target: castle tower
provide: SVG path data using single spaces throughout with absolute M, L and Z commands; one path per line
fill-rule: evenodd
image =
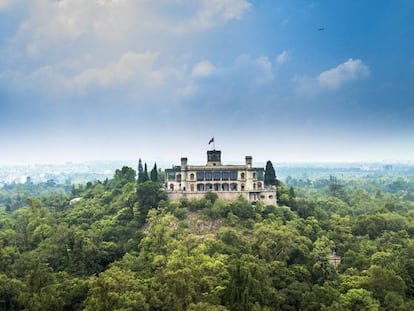
M 221 151 L 219 150 L 210 150 L 208 151 L 207 152 L 207 166 L 220 166 L 221 164 Z

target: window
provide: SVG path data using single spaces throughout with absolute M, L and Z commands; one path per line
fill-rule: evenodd
M 181 182 L 181 174 L 177 174 L 176 178 L 177 180 L 177 182 Z
M 214 186 L 210 183 L 207 183 L 205 186 L 205 191 L 212 191 L 213 187 Z
M 237 183 L 231 183 L 230 186 L 230 190 L 233 191 L 237 191 Z
M 241 184 L 241 191 L 244 191 L 245 189 L 245 185 L 243 184 Z
M 222 172 L 220 171 L 216 171 L 214 172 L 213 173 L 213 178 L 216 182 L 217 181 L 221 180 L 222 174 Z
M 269 199 L 273 199 L 273 195 L 269 195 Z
M 256 172 L 253 172 L 253 179 L 256 179 Z
M 198 181 L 203 181 L 204 179 L 204 172 L 202 171 L 198 171 L 196 172 L 197 180 Z
M 228 180 L 229 178 L 229 172 L 224 171 L 223 173 L 222 171 L 222 180 Z
M 170 180 L 175 180 L 176 176 L 176 173 L 173 171 L 168 171 L 167 175 L 167 179 Z
M 220 191 L 220 187 L 221 189 L 220 185 L 221 184 L 214 184 L 214 191 Z
M 174 184 L 170 184 L 170 190 L 173 191 L 174 191 Z
M 222 186 L 222 191 L 229 191 L 229 184 L 227 183 L 223 183 Z
M 262 183 L 260 182 L 257 183 L 258 189 L 261 189 L 262 187 Z
M 190 191 L 193 192 L 194 192 L 194 184 L 191 184 L 190 187 Z
M 203 192 L 205 189 L 204 184 L 200 184 L 202 183 L 198 184 L 197 185 L 197 191 Z
M 243 171 L 240 176 L 241 176 L 241 179 L 245 179 L 245 174 Z
M 237 180 L 237 173 L 239 172 L 235 171 L 230 171 L 230 179 L 233 180 Z
M 253 183 L 253 189 L 256 190 L 256 183 Z
M 193 181 L 195 176 L 194 177 L 194 173 L 191 173 L 190 176 L 190 180 Z
M 205 171 L 205 180 L 209 180 L 208 181 L 212 180 L 212 172 L 211 171 L 207 171 L 206 173 Z

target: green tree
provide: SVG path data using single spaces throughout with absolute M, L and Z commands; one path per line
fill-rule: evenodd
M 139 158 L 138 165 L 138 169 L 137 167 L 138 173 L 138 181 L 139 183 L 143 182 L 143 167 L 141 158 Z
M 144 289 L 140 279 L 135 277 L 133 271 L 126 271 L 116 267 L 112 267 L 95 277 L 91 278 L 90 283 L 90 290 L 86 301 L 84 310 L 90 311 L 132 310 L 130 311 L 137 310 L 149 310 L 149 306 L 142 292 Z
M 271 285 L 271 281 L 269 277 L 269 270 L 267 265 L 256 257 L 249 254 L 244 254 L 238 259 L 232 259 L 229 263 L 229 271 L 231 278 L 230 283 L 226 289 L 224 300 L 228 309 L 239 311 L 255 310 L 254 307 L 258 310 L 262 310 L 261 307 L 268 305 L 278 305 L 278 298 L 275 294 L 275 290 Z
M 404 296 L 406 288 L 405 284 L 401 277 L 396 274 L 395 271 L 382 268 L 374 265 L 369 268 L 366 272 L 367 278 L 363 279 L 361 286 L 366 289 L 373 293 L 373 297 L 377 299 L 382 302 L 384 302 L 384 299 L 387 293 L 392 292 Z
M 142 177 L 142 181 L 143 183 L 147 181 L 149 181 L 148 169 L 147 168 L 147 163 L 145 163 L 144 166 L 144 171 Z
M 277 185 L 276 174 L 272 163 L 269 159 L 269 161 L 267 161 L 265 171 L 264 184 L 268 186 L 271 185 Z
M 149 210 L 157 207 L 161 200 L 166 200 L 167 196 L 166 192 L 161 189 L 160 184 L 149 181 L 137 185 L 137 193 L 138 209 L 139 213 L 138 220 L 142 225 L 145 221 Z
M 235 201 L 231 203 L 231 210 L 233 214 L 242 219 L 247 219 L 252 218 L 255 216 L 255 212 L 250 202 L 245 199 L 244 197 L 240 196 L 239 197 L 236 201 Z
M 157 164 L 155 163 L 153 168 L 150 173 L 150 180 L 153 182 L 158 182 L 158 177 Z
M 28 296 L 27 288 L 23 282 L 17 279 L 9 278 L 5 274 L 0 274 L 0 310 L 24 310 L 24 302 L 27 301 L 27 294 Z
M 361 310 L 362 311 L 368 310 L 369 311 L 378 311 L 380 306 L 379 302 L 376 299 L 372 298 L 372 293 L 364 289 L 358 288 L 360 289 L 352 289 L 345 293 L 340 296 L 340 302 L 344 310 L 348 310 L 357 311 Z
M 116 187 L 122 187 L 126 184 L 130 182 L 135 182 L 136 173 L 135 170 L 129 167 L 125 166 L 124 166 L 119 170 L 118 168 L 115 172 L 114 178 L 114 182 Z
M 329 285 L 325 283 L 323 286 L 315 285 L 312 287 L 312 291 L 306 292 L 304 295 L 304 306 L 305 306 L 304 310 L 309 310 L 309 311 L 313 310 L 315 311 L 323 309 L 339 301 L 340 294 L 338 290 Z
M 230 276 L 223 261 L 227 257 L 219 256 L 213 258 L 202 253 L 202 248 L 198 249 L 194 246 L 189 249 L 185 242 L 178 245 L 178 249 L 171 253 L 167 264 L 160 274 L 160 282 L 166 285 L 172 310 L 187 310 L 188 306 L 193 303 L 203 302 L 205 303 L 220 304 L 221 298 L 227 286 L 228 280 Z

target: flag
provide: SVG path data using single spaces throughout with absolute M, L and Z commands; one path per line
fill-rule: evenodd
M 212 138 L 211 139 L 208 144 L 210 145 L 210 144 L 214 142 L 214 137 Z

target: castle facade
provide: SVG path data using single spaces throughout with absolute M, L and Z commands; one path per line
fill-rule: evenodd
M 276 188 L 272 186 L 265 187 L 264 182 L 264 168 L 252 167 L 252 156 L 245 156 L 245 165 L 223 165 L 221 162 L 221 150 L 209 150 L 207 153 L 207 165 L 189 165 L 187 158 L 181 158 L 181 165 L 165 170 L 165 185 L 169 200 L 177 200 L 181 198 L 196 199 L 203 198 L 206 192 L 212 192 L 217 193 L 218 197 L 223 200 L 230 201 L 236 200 L 240 195 L 253 204 L 255 204 L 260 201 L 267 205 L 276 205 Z

